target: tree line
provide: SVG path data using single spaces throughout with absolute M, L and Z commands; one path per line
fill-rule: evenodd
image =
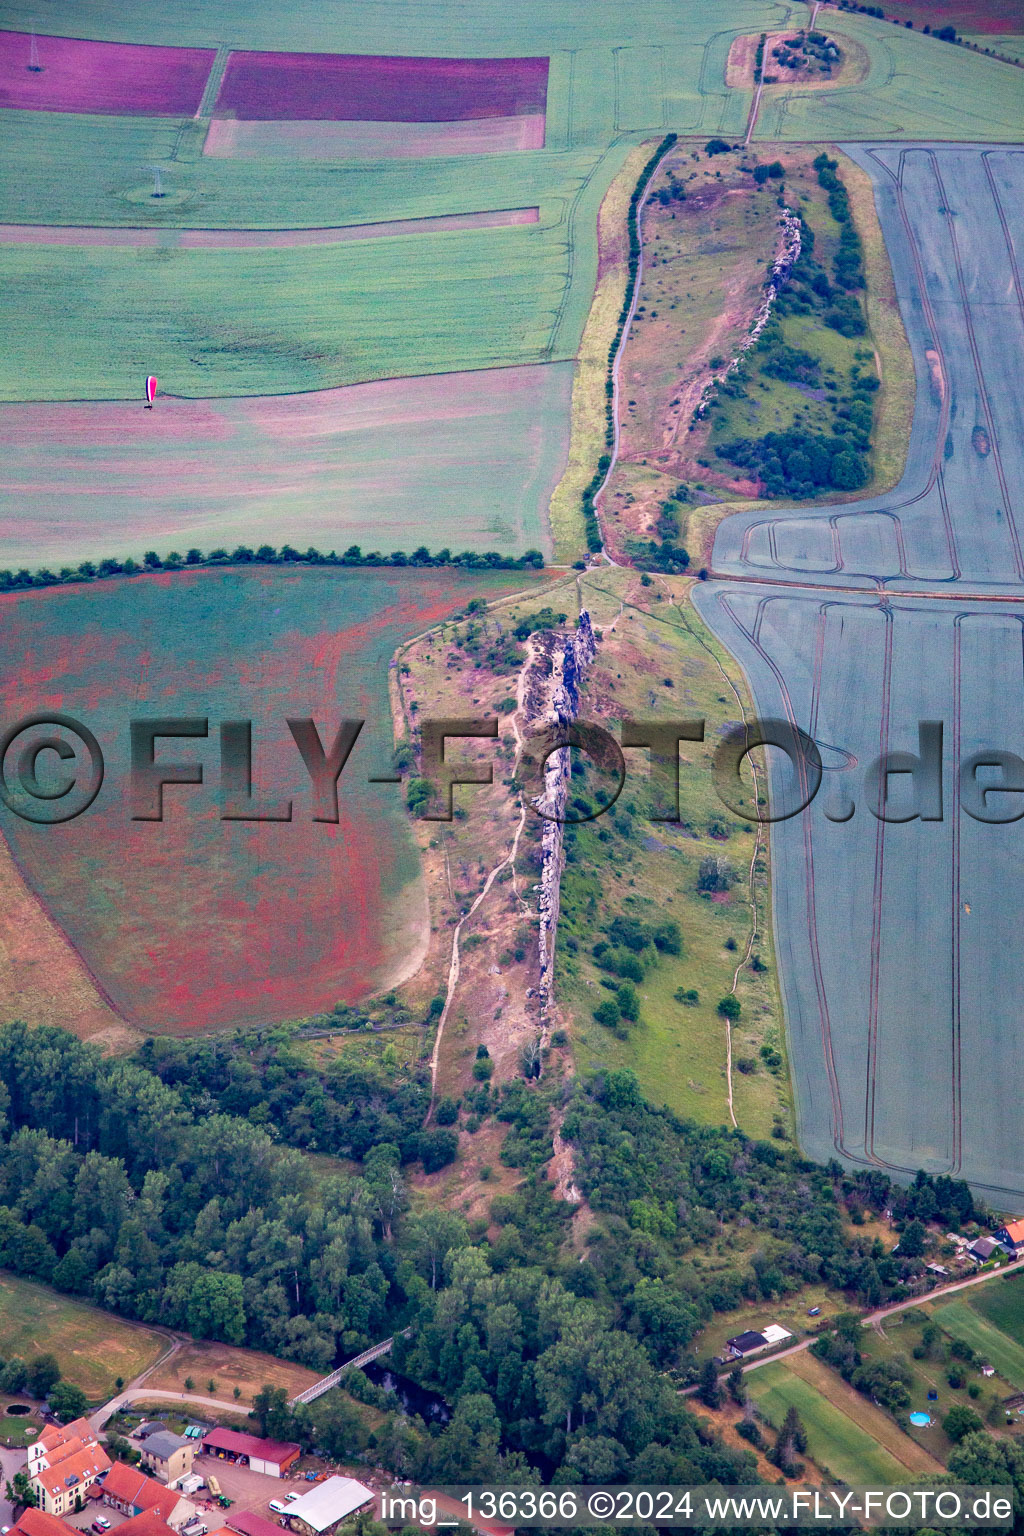
M 364 553 L 359 545 L 352 545 L 340 555 L 333 550 L 324 553 L 312 546 L 303 552 L 287 544 L 277 547 L 265 544 L 255 548 L 239 544 L 232 552 L 220 547 L 207 553 L 192 547 L 184 556 L 175 551 L 161 557 L 156 551 L 145 552 L 141 564 L 129 556 L 124 561 L 108 557 L 95 563 L 87 560 L 74 567 L 64 567 L 57 573 L 45 567 L 34 570 L 0 570 L 0 592 L 92 582 L 119 576 L 134 576 L 207 567 L 259 565 L 284 565 L 421 569 L 448 567 L 475 570 L 543 569 L 543 553 L 532 548 L 519 556 L 490 552 L 465 551 L 454 554 L 446 547 L 432 554 L 424 545 L 407 554 L 402 551 Z

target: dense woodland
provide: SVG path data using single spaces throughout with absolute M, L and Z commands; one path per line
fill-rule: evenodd
M 359 1375 L 350 1390 L 386 1412 L 372 1434 L 350 1401 L 331 1393 L 312 1410 L 289 1410 L 280 1392 L 261 1393 L 256 1414 L 265 1432 L 291 1435 L 338 1458 L 370 1454 L 400 1474 L 451 1482 L 540 1476 L 555 1481 L 756 1481 L 751 1454 L 723 1446 L 678 1395 L 679 1382 L 697 1379 L 700 1330 L 713 1313 L 824 1280 L 864 1305 L 902 1296 L 922 1265 L 913 1230 L 936 1215 L 950 1228 L 982 1215 L 963 1182 L 920 1175 L 908 1190 L 891 1185 L 884 1175 L 813 1166 L 789 1148 L 685 1121 L 645 1101 L 629 1071 L 491 1087 L 486 1070 L 464 1102 L 449 1101 L 445 1118 L 470 1132 L 489 1115 L 507 1127 L 502 1161 L 523 1171 L 519 1187 L 491 1201 L 489 1224 L 431 1206 L 412 1213 L 403 1164 L 414 1156 L 427 1092 L 415 1073 L 339 1064 L 321 1076 L 305 1066 L 289 1041 L 148 1042 L 139 1061 L 113 1060 L 61 1030 L 0 1027 L 0 1266 L 136 1318 L 274 1352 L 324 1371 L 366 1343 L 395 1332 L 394 1367 L 448 1402 L 448 1420 L 402 1415 L 383 1391 Z M 597 1218 L 581 1255 L 569 1241 L 572 1208 L 555 1198 L 544 1175 L 556 1112 L 577 1159 L 577 1180 Z M 885 1208 L 904 1224 L 910 1252 L 895 1257 L 856 1231 L 865 1214 Z M 298 1147 L 316 1137 L 345 1146 L 355 1172 L 326 1175 Z M 968 1425 L 957 1456 L 1003 1456 Z M 640 936 L 621 925 L 614 935 L 625 954 Z

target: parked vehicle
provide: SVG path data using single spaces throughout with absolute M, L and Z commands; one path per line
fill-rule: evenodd
M 269 1506 L 270 1510 L 278 1514 L 284 1513 L 286 1509 L 286 1504 L 283 1502 L 276 1499 L 271 1499 L 269 1502 Z

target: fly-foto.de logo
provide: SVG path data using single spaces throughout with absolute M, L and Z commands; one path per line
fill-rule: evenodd
M 303 795 L 271 796 L 255 788 L 253 721 L 168 716 L 128 721 L 128 806 L 132 821 L 163 822 L 170 799 L 180 811 L 188 788 L 206 790 L 226 821 L 288 822 L 297 816 L 338 824 L 340 783 L 366 721 L 346 718 L 323 733 L 313 717 L 286 717 L 283 728 L 306 773 Z M 649 791 L 648 818 L 656 822 L 680 821 L 680 744 L 705 741 L 704 719 L 622 720 L 618 739 L 606 727 L 584 721 L 545 724 L 525 733 L 515 782 L 537 815 L 563 824 L 596 819 L 612 808 L 631 773 L 644 775 Z M 1024 817 L 1024 758 L 1003 749 L 983 749 L 952 765 L 945 763 L 943 723 L 925 720 L 917 725 L 917 751 L 889 751 L 876 756 L 860 774 L 835 775 L 822 805 L 825 818 L 838 824 L 851 820 L 860 806 L 884 822 L 943 821 L 945 768 L 955 768 L 958 808 L 980 823 L 1011 823 Z M 40 711 L 8 725 L 0 741 L 0 801 L 19 818 L 41 825 L 65 823 L 87 812 L 103 790 L 107 768 L 99 737 L 81 721 L 59 711 Z M 808 810 L 826 779 L 819 745 L 807 733 L 787 720 L 768 718 L 726 728 L 710 760 L 714 787 L 724 806 L 744 821 L 767 823 L 787 820 Z M 446 755 L 449 743 L 496 740 L 500 731 L 497 717 L 427 719 L 420 724 L 417 813 L 424 820 L 452 820 L 454 787 L 492 784 L 492 762 L 452 760 Z M 602 804 L 583 809 L 550 797 L 550 765 L 567 777 L 571 749 L 581 752 L 606 776 Z M 752 794 L 742 775 L 745 759 L 758 748 L 773 748 L 771 793 Z M 401 784 L 404 774 L 356 764 L 347 771 L 370 783 Z M 212 742 L 202 757 L 197 742 Z

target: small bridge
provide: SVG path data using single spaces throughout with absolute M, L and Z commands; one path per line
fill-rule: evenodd
M 289 1406 L 294 1407 L 299 1404 L 310 1404 L 338 1385 L 344 1375 L 351 1370 L 362 1369 L 370 1363 L 391 1351 L 394 1341 L 394 1335 L 368 1349 L 344 1363 L 329 1375 L 321 1379 L 290 1400 Z M 411 1332 L 411 1328 L 404 1331 L 400 1336 L 408 1337 Z

